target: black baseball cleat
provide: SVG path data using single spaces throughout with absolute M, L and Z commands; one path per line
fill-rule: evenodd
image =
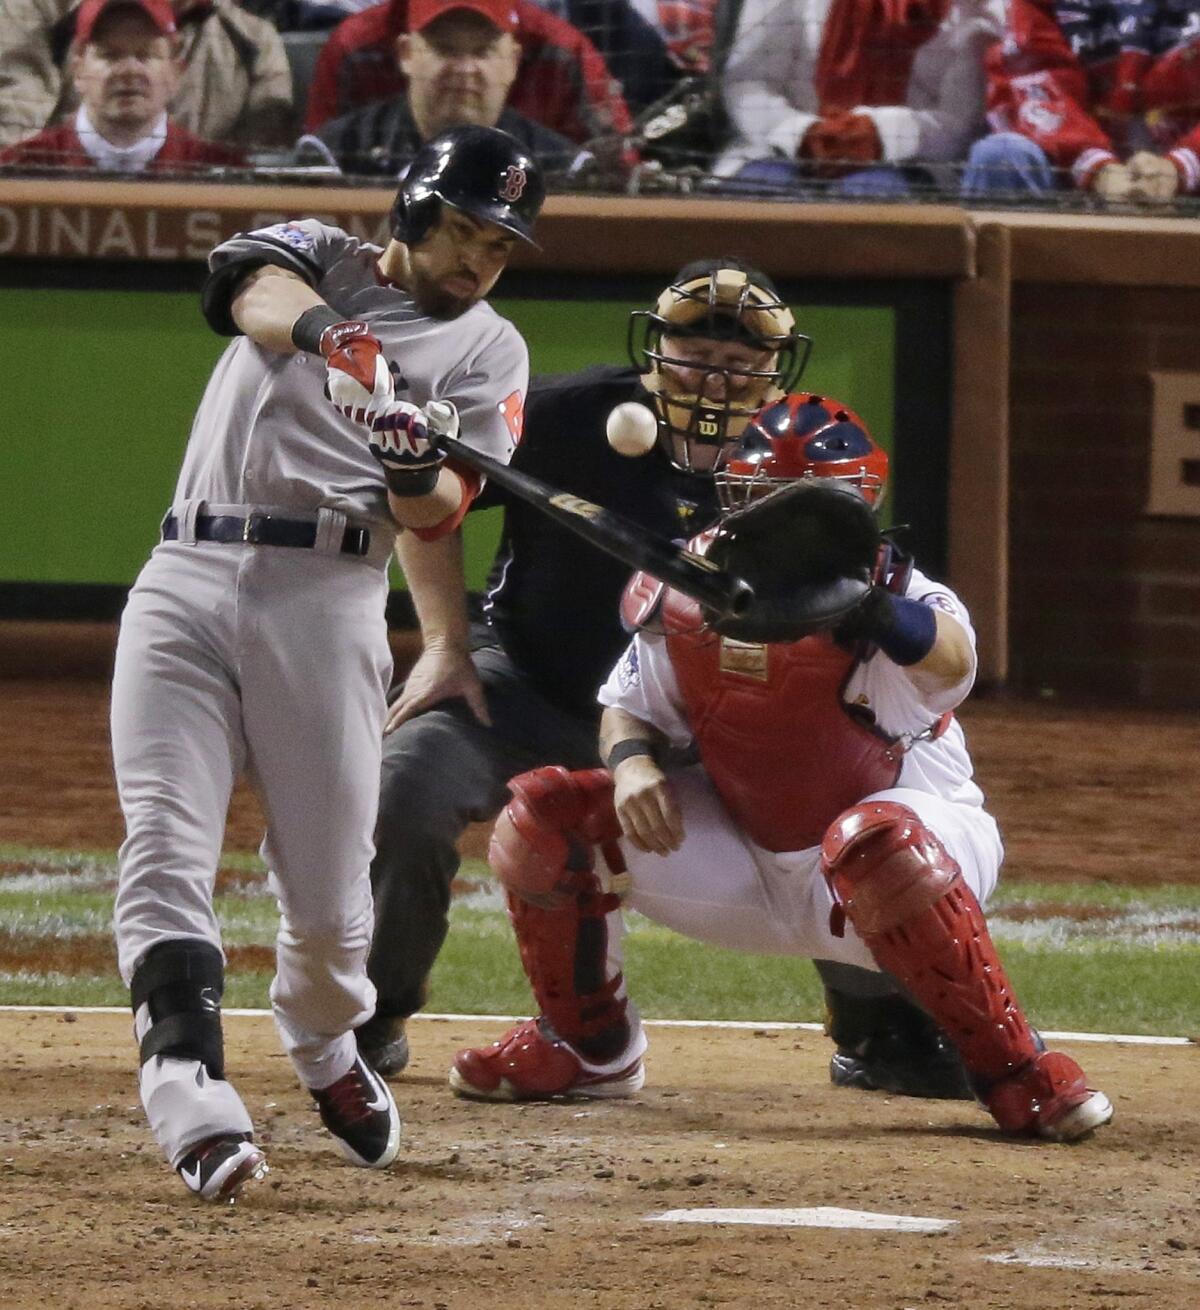
M 389 1087 L 360 1054 L 347 1074 L 326 1088 L 310 1091 L 324 1125 L 338 1141 L 344 1154 L 355 1165 L 370 1168 L 385 1168 L 393 1162 L 398 1152 L 401 1133 L 401 1120 Z
M 894 1095 L 946 1100 L 969 1100 L 975 1097 L 957 1053 L 947 1043 L 947 1051 L 930 1053 L 920 1060 L 870 1050 L 860 1053 L 838 1049 L 830 1059 L 830 1082 L 837 1087 L 871 1091 L 878 1090 Z
M 354 1031 L 359 1052 L 379 1075 L 385 1077 L 392 1077 L 402 1073 L 409 1063 L 410 1055 L 405 1018 L 376 1015 Z
M 187 1187 L 204 1200 L 234 1203 L 246 1181 L 263 1179 L 269 1169 L 264 1154 L 253 1142 L 249 1134 L 231 1133 L 211 1137 L 198 1144 L 180 1160 L 176 1170 Z
M 828 1066 L 833 1086 L 932 1099 L 968 1100 L 976 1098 L 966 1071 L 954 1045 L 925 1012 L 900 995 L 867 998 L 854 997 L 827 987 L 827 1031 L 838 1046 Z

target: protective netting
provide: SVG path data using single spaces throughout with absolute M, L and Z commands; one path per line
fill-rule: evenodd
M 1200 8 L 1186 0 L 702 0 L 391 0 L 372 6 L 356 0 L 226 0 L 183 9 L 172 32 L 162 32 L 161 0 L 10 0 L 0 35 L 0 170 L 8 174 L 192 176 L 393 186 L 422 140 L 455 121 L 499 122 L 544 163 L 552 191 L 733 196 L 814 202 L 895 201 L 1120 213 L 1194 213 L 1200 177 Z

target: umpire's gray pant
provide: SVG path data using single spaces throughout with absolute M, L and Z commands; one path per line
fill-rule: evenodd
M 370 869 L 375 905 L 375 932 L 367 970 L 378 991 L 377 1015 L 406 1017 L 422 1007 L 424 982 L 446 937 L 452 881 L 460 865 L 457 843 L 469 823 L 493 820 L 508 800 L 507 781 L 517 774 L 543 765 L 560 764 L 572 770 L 598 766 L 598 707 L 595 716 L 574 716 L 547 700 L 499 647 L 484 647 L 472 657 L 484 685 L 492 726 L 480 724 L 463 701 L 446 702 L 403 724 L 384 740 L 375 857 Z

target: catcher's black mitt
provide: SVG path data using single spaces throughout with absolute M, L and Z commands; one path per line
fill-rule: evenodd
M 880 532 L 871 506 L 857 489 L 845 482 L 827 477 L 795 481 L 725 517 L 707 552 L 708 559 L 722 569 L 747 581 L 755 594 L 743 613 L 710 619 L 711 626 L 723 635 L 754 642 L 786 642 L 835 627 L 855 610 L 869 590 L 880 541 Z

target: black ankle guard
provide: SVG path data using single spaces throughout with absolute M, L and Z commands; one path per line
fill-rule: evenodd
M 142 1005 L 148 1005 L 151 1023 L 140 1044 L 140 1060 L 143 1065 L 157 1054 L 201 1061 L 212 1078 L 224 1079 L 223 1044 L 220 1009 L 224 986 L 222 952 L 208 943 L 189 939 L 166 941 L 152 948 L 137 967 L 131 982 L 131 1005 L 135 1015 Z

